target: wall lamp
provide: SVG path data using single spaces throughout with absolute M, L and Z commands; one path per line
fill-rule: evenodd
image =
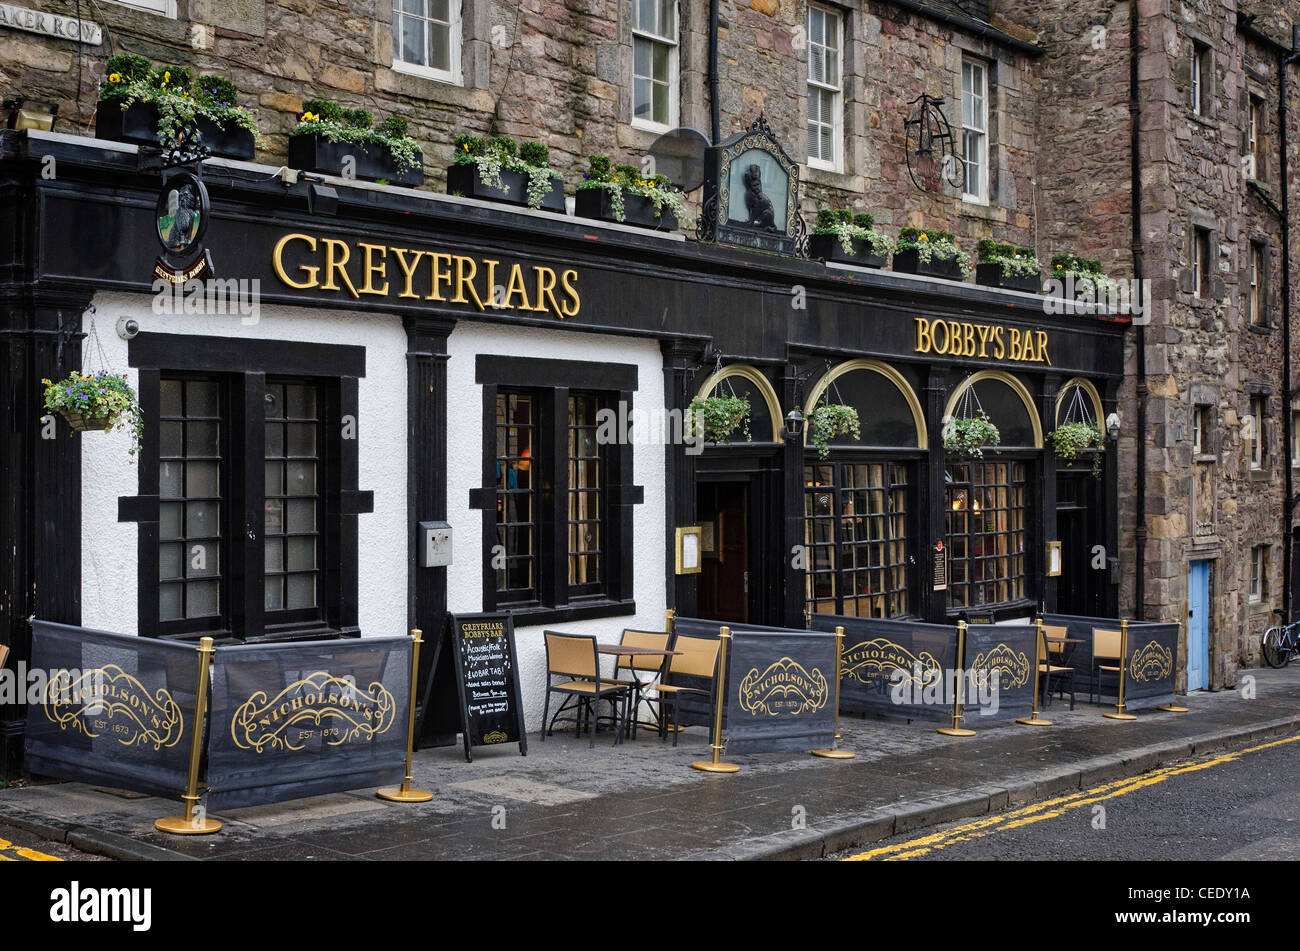
M 336 189 L 326 184 L 313 181 L 309 181 L 307 190 L 308 206 L 309 213 L 314 215 L 333 216 L 337 214 L 339 199 Z
M 21 96 L 15 96 L 4 101 L 3 105 L 9 112 L 7 128 L 11 130 L 26 130 L 51 131 L 57 117 L 58 103 L 28 100 Z
M 1117 440 L 1121 429 L 1121 422 L 1118 413 L 1112 412 L 1106 419 L 1106 429 L 1107 433 L 1112 440 Z
M 783 433 L 784 437 L 792 441 L 798 441 L 802 435 L 805 424 L 805 418 L 797 406 L 791 409 L 785 417 L 784 422 Z

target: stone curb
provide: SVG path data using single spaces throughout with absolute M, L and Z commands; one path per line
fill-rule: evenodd
M 120 861 L 199 861 L 194 858 L 168 849 L 141 842 L 120 834 L 75 823 L 50 820 L 34 820 L 19 816 L 0 815 L 0 826 L 10 826 L 71 847 L 86 853 L 100 855 Z
M 1295 733 L 1300 724 L 1300 715 L 1239 728 L 1229 728 L 1186 739 L 1151 744 L 1059 768 L 1011 778 L 1005 782 L 906 803 L 897 808 L 877 810 L 812 829 L 778 833 L 687 857 L 696 860 L 800 860 L 822 858 L 828 854 L 876 842 L 898 834 L 964 818 L 972 818 L 1011 806 L 1018 806 L 1141 774 L 1161 766 L 1206 753 L 1252 745 L 1253 741 Z

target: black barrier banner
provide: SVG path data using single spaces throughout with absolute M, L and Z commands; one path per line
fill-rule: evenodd
M 845 627 L 840 700 L 841 712 L 868 713 L 910 719 L 946 719 L 951 717 L 958 664 L 956 627 L 908 621 L 850 617 L 818 614 L 811 617 L 813 629 L 833 632 L 837 626 Z
M 209 811 L 268 803 L 383 784 L 404 779 L 412 638 L 393 637 L 218 647 L 213 672 L 207 771 Z
M 35 774 L 171 797 L 186 793 L 200 656 L 195 646 L 33 620 L 32 675 L 44 679 L 39 702 L 28 706 L 26 733 L 26 767 Z
M 1060 659 L 1052 662 L 1072 667 L 1075 671 L 1074 680 L 1076 690 L 1094 692 L 1097 686 L 1096 682 L 1097 674 L 1094 659 L 1094 629 L 1119 631 L 1121 627 L 1120 619 L 1056 614 L 1046 614 L 1041 617 L 1045 625 L 1066 627 L 1068 638 L 1080 642 L 1065 645 Z M 1114 676 L 1107 681 L 1107 690 L 1113 690 Z
M 689 691 L 678 694 L 677 721 L 679 725 L 713 727 L 713 707 L 715 696 L 715 688 L 711 679 L 670 673 L 665 682 L 676 686 L 692 688 L 697 692 Z M 717 639 L 723 626 L 735 627 L 729 622 L 681 616 L 676 616 L 673 622 L 673 635 Z M 745 625 L 745 631 L 792 632 L 796 629 Z
M 831 747 L 834 737 L 834 679 L 836 667 L 836 637 L 807 631 L 790 630 L 780 633 L 747 629 L 734 630 L 729 647 L 725 726 L 727 752 L 735 754 L 802 751 Z
M 1026 716 L 1033 711 L 1034 670 L 1037 630 L 1034 625 L 969 625 L 966 630 L 965 657 L 966 678 L 963 697 L 963 715 L 965 719 L 998 720 Z
M 1180 628 L 1178 623 L 1130 622 L 1128 626 L 1128 652 L 1124 701 L 1127 709 L 1143 709 L 1174 702 L 1174 683 Z

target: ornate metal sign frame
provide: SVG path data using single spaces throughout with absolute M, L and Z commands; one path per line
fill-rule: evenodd
M 697 229 L 697 237 L 702 240 L 779 254 L 803 256 L 807 254 L 807 228 L 799 209 L 799 166 L 786 154 L 770 128 L 764 115 L 760 115 L 746 130 L 707 150 L 704 187 L 704 201 Z M 785 212 L 785 230 L 756 221 L 753 211 L 748 222 L 728 218 L 731 196 L 731 166 L 736 159 L 755 148 L 771 155 L 787 177 L 784 194 L 768 196 L 762 191 L 763 182 L 759 179 L 755 184 L 758 200 L 783 203 Z

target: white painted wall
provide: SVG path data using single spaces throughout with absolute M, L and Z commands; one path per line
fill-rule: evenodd
M 119 317 L 135 318 L 143 332 L 192 334 L 197 348 L 206 336 L 356 345 L 366 347 L 366 376 L 359 380 L 359 489 L 374 491 L 374 512 L 358 516 L 359 548 L 359 624 L 363 636 L 407 634 L 406 383 L 406 336 L 399 318 L 330 310 L 262 306 L 258 322 L 244 324 L 238 315 L 155 315 L 151 295 L 99 293 L 82 322 L 84 332 L 96 335 L 83 341 L 83 370 L 104 369 L 128 373 L 132 386 L 138 387 L 138 373 L 127 365 L 127 344 L 115 331 Z M 118 497 L 138 495 L 138 469 L 129 453 L 130 439 L 126 431 L 82 435 L 82 589 L 84 626 L 122 633 L 137 632 L 137 525 L 117 522 Z
M 490 569 L 482 557 L 482 512 L 468 509 L 468 490 L 482 482 L 483 387 L 475 382 L 475 358 L 479 353 L 637 365 L 639 390 L 634 394 L 634 407 L 652 410 L 664 407 L 662 356 L 656 340 L 461 322 L 448 339 L 448 511 L 454 539 L 454 563 L 448 570 L 448 600 L 450 612 L 482 612 L 482 572 Z M 631 483 L 645 487 L 644 503 L 634 508 L 634 532 L 629 542 L 633 559 L 636 615 L 548 625 L 552 629 L 597 636 L 598 640 L 617 642 L 624 627 L 663 631 L 665 616 L 665 456 L 663 443 L 634 445 Z M 528 729 L 540 729 L 545 687 L 545 651 L 542 626 L 516 628 L 516 646 Z

